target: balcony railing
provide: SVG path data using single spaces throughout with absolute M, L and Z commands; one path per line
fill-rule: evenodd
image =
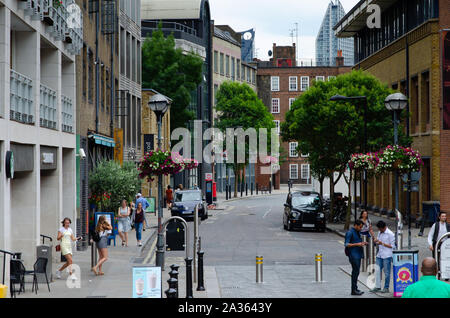
M 74 114 L 73 108 L 73 104 L 72 100 L 68 97 L 64 96 L 63 95 L 61 99 L 62 105 L 62 126 L 61 128 L 63 132 L 73 133 L 73 112 Z
M 41 84 L 40 91 L 40 126 L 51 129 L 57 129 L 57 95 L 56 91 L 55 91 L 50 88 L 46 86 Z
M 33 90 L 33 81 L 29 78 L 11 69 L 10 76 L 10 119 L 16 121 L 28 124 L 34 124 L 34 113 Z

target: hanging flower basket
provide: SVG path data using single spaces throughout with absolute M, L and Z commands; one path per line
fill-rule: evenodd
M 365 170 L 370 171 L 375 170 L 375 169 L 379 162 L 378 153 L 369 153 L 365 154 L 359 153 L 361 154 L 353 154 L 351 159 L 349 162 L 349 168 L 352 170 L 360 171 Z
M 145 154 L 144 158 L 141 161 L 138 168 L 139 172 L 139 177 L 142 179 L 146 178 L 150 181 L 153 181 L 155 176 L 168 175 L 175 174 L 184 170 L 188 170 L 193 169 L 198 167 L 198 163 L 196 160 L 192 159 L 183 158 L 179 153 L 167 151 L 157 150 L 155 151 L 151 151 Z
M 63 2 L 59 0 L 53 0 L 53 6 L 56 10 L 57 9 L 63 5 Z
M 380 172 L 388 172 L 397 171 L 401 173 L 415 172 L 420 170 L 424 163 L 418 151 L 416 151 L 409 147 L 404 147 L 395 145 L 393 146 L 388 146 L 382 151 L 377 169 Z

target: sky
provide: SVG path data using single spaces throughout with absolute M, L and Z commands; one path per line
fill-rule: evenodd
M 291 29 L 295 29 L 295 23 L 298 23 L 299 29 L 299 50 L 298 55 L 300 60 L 309 61 L 315 58 L 315 40 L 328 6 L 331 0 L 220 0 L 209 0 L 211 9 L 211 15 L 216 25 L 228 24 L 237 32 L 255 28 L 256 53 L 258 58 L 262 60 L 269 60 L 268 51 L 272 49 L 273 43 L 277 43 L 277 45 L 292 45 Z M 340 0 L 346 12 L 349 12 L 360 0 Z

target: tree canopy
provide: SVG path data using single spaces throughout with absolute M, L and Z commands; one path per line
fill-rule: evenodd
M 143 87 L 154 89 L 172 99 L 171 112 L 171 131 L 180 127 L 184 127 L 188 121 L 196 118 L 196 112 L 187 109 L 191 102 L 191 94 L 196 91 L 197 87 L 202 82 L 202 72 L 203 62 L 202 58 L 193 53 L 183 54 L 182 49 L 175 47 L 175 40 L 172 34 L 165 38 L 160 27 L 158 30 L 154 31 L 151 38 L 146 38 L 142 47 L 142 67 Z

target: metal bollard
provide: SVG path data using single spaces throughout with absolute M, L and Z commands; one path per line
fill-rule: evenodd
M 258 195 L 258 184 L 256 182 L 256 195 Z
M 251 182 L 251 196 L 253 196 L 254 186 L 253 182 L 252 184 Z
M 364 247 L 363 245 L 363 254 L 362 267 L 361 272 L 366 272 L 367 270 L 368 253 L 368 249 L 366 244 Z M 361 234 L 363 243 L 367 243 L 368 242 L 367 235 L 362 235 Z
M 192 258 L 187 258 L 185 259 L 186 265 L 186 298 L 193 298 L 193 292 L 192 287 L 193 289 L 192 278 Z
M 245 188 L 246 196 L 248 196 L 248 185 L 249 184 L 245 183 Z
M 322 282 L 323 280 L 323 270 L 322 263 L 323 257 L 322 253 L 319 253 L 315 254 L 315 276 L 316 282 Z
M 368 244 L 369 250 L 369 260 L 368 265 L 371 267 L 367 267 L 371 269 L 370 273 L 374 273 L 375 267 L 369 265 L 374 265 L 375 263 L 375 251 L 374 242 L 374 238 L 371 236 L 369 239 L 369 246 Z
M 172 269 L 169 273 L 170 278 L 167 282 L 169 283 L 169 289 L 172 288 L 176 290 L 177 291 L 175 299 L 176 298 L 178 298 L 178 288 L 179 290 L 178 281 L 178 271 L 174 269 Z M 172 283 L 174 285 L 171 285 L 171 281 Z
M 178 272 L 178 270 L 180 266 L 176 264 L 172 264 L 170 267 L 172 271 L 174 271 Z M 175 278 L 177 278 L 176 276 Z M 169 274 L 170 276 L 170 273 Z
M 244 186 L 241 182 L 240 193 L 241 191 L 241 197 L 243 197 Z
M 197 291 L 205 291 L 204 282 L 204 275 L 203 260 L 204 252 L 202 251 L 198 251 L 198 284 Z
M 228 185 L 225 186 L 226 194 L 226 200 L 228 200 L 229 199 L 228 194 Z
M 170 289 L 166 291 L 165 290 L 166 297 L 169 298 L 178 298 L 177 291 L 174 289 Z
M 263 256 L 256 256 L 256 283 L 263 283 Z

